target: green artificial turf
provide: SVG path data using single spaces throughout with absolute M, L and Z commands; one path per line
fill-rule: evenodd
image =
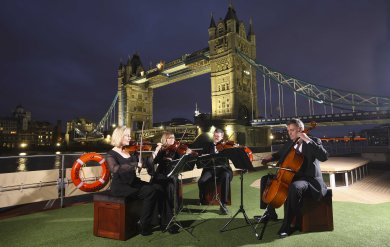
M 229 208 L 231 214 L 224 216 L 218 214 L 219 206 L 209 206 L 205 212 L 199 212 L 207 206 L 187 205 L 192 213 L 184 212 L 180 213 L 178 219 L 184 226 L 189 226 L 188 230 L 193 234 L 193 236 L 182 230 L 178 234 L 172 235 L 157 230 L 150 236 L 144 236 L 138 235 L 126 241 L 114 240 L 93 236 L 93 203 L 37 213 L 0 220 L 0 236 L 1 246 L 116 246 L 250 246 L 359 246 L 390 246 L 389 240 L 390 226 L 390 203 L 374 204 L 364 204 L 348 202 L 333 202 L 334 231 L 326 232 L 304 233 L 296 232 L 292 235 L 284 239 L 279 239 L 277 233 L 282 221 L 270 222 L 267 226 L 262 240 L 257 240 L 252 230 L 246 223 L 242 213 L 239 213 L 228 227 L 228 231 L 223 232 L 219 231 L 228 221 L 239 208 L 240 200 L 240 176 L 235 176 L 232 182 L 232 204 Z M 259 208 L 259 189 L 250 186 L 253 182 L 261 177 L 266 171 L 256 171 L 244 175 L 244 208 L 250 219 L 263 213 Z M 184 195 L 185 203 L 195 202 L 198 194 L 197 184 L 184 185 Z M 283 206 L 277 210 L 279 217 L 283 217 Z M 259 225 L 257 231 L 260 235 L 262 225 Z

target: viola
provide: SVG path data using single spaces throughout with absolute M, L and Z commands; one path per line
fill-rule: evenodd
M 145 144 L 141 145 L 137 142 L 133 141 L 129 143 L 130 144 L 125 146 L 121 149 L 130 154 L 136 153 L 134 152 L 147 151 L 151 151 L 152 149 L 152 145 L 150 144 Z
M 188 149 L 189 149 L 188 145 L 185 144 L 180 142 L 181 141 L 175 141 L 174 143 L 166 148 L 166 151 L 170 154 L 174 155 L 174 153 L 179 153 L 177 154 L 182 155 L 186 154 Z M 191 155 L 196 156 L 198 155 L 198 153 L 192 150 Z
M 298 172 L 302 165 L 305 157 L 294 148 L 295 144 L 299 141 L 299 139 L 292 143 L 289 152 L 284 156 L 282 161 L 278 162 L 277 166 L 279 167 L 276 177 L 269 182 L 264 190 L 262 197 L 263 201 L 268 204 L 275 208 L 279 208 L 284 203 L 287 198 L 289 185 L 290 185 L 294 177 L 296 172 Z M 311 126 L 303 131 L 303 133 L 307 133 L 316 127 L 316 123 L 314 121 L 310 123 Z
M 233 141 L 227 140 L 229 141 L 221 141 L 216 144 L 216 148 L 218 152 L 220 152 L 225 149 L 232 148 L 244 148 L 245 153 L 247 154 L 251 162 L 253 161 L 253 154 L 250 148 L 249 148 L 245 146 L 241 146 L 237 144 Z

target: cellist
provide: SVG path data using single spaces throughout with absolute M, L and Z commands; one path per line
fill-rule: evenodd
M 325 195 L 327 191 L 327 187 L 323 180 L 322 174 L 320 168 L 320 162 L 326 161 L 328 158 L 328 154 L 322 145 L 321 140 L 315 137 L 310 137 L 304 132 L 304 123 L 299 119 L 291 119 L 287 124 L 287 129 L 290 140 L 277 152 L 270 155 L 262 159 L 263 166 L 269 162 L 279 160 L 279 164 L 283 162 L 281 161 L 292 148 L 303 155 L 303 162 L 299 170 L 294 176 L 291 184 L 289 184 L 287 198 L 284 204 L 284 217 L 282 225 L 278 233 L 281 238 L 287 237 L 295 231 L 300 229 L 302 223 L 297 221 L 300 217 L 296 217 L 295 224 L 292 220 L 295 216 L 299 215 L 301 210 L 304 196 L 310 196 L 313 198 L 318 200 Z M 271 219 L 275 220 L 278 218 L 274 208 L 270 205 L 268 205 L 267 209 L 260 221 L 264 222 Z M 267 175 L 261 178 L 261 196 L 264 188 L 270 175 Z M 261 208 L 264 208 L 264 202 L 262 202 Z

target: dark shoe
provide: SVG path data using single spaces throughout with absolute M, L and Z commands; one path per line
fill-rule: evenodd
M 285 238 L 288 237 L 288 233 L 284 232 L 280 232 L 282 233 L 279 233 L 279 237 L 281 238 Z
M 209 203 L 204 202 L 206 201 L 202 199 L 199 199 L 199 200 L 198 204 L 199 202 L 199 206 L 205 205 Z
M 256 216 L 254 217 L 256 222 L 259 223 L 265 223 L 269 221 L 270 220 L 276 221 L 278 219 L 278 215 L 274 212 L 265 212 L 262 217 Z
M 220 207 L 220 213 L 223 215 L 227 215 L 229 212 L 227 207 L 226 204 L 221 204 Z
M 293 226 L 290 226 L 290 234 L 296 231 L 297 231 L 301 232 L 301 227 L 297 225 Z
M 291 234 L 291 230 L 290 227 L 285 226 L 285 225 L 284 223 L 280 229 L 279 228 L 278 234 L 280 238 L 284 238 L 290 235 Z
M 167 225 L 160 225 L 160 229 L 163 233 L 164 232 L 167 230 Z
M 172 225 L 168 228 L 168 232 L 171 234 L 175 234 L 179 233 L 179 227 L 176 225 Z
M 137 229 L 139 233 L 140 234 L 144 236 L 147 236 L 152 234 L 151 229 L 149 227 L 142 224 L 141 221 L 137 221 Z

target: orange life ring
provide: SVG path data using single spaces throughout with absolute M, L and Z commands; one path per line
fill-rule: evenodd
M 244 149 L 245 152 L 248 156 L 250 161 L 253 162 L 253 154 L 250 148 L 249 148 L 245 146 Z
M 102 155 L 92 152 L 93 153 L 88 153 L 84 154 L 78 159 L 74 162 L 72 168 L 71 173 L 71 177 L 74 184 L 77 188 L 83 191 L 88 192 L 93 192 L 97 191 L 101 189 L 108 183 L 110 174 L 106 161 Z M 99 179 L 96 181 L 92 183 L 87 183 L 81 180 L 81 179 L 79 174 L 81 167 L 87 165 L 85 164 L 90 161 L 95 161 L 101 164 L 102 169 L 102 173 Z

